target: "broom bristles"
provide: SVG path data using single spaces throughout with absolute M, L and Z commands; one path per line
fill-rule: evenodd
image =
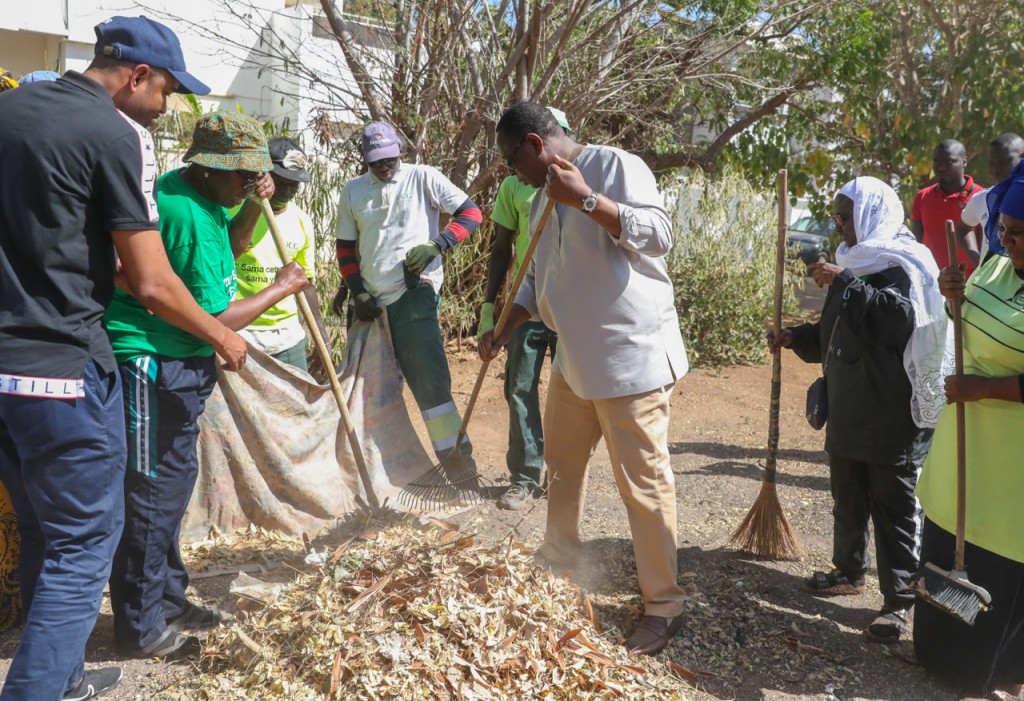
M 983 588 L 968 581 L 966 573 L 960 570 L 946 571 L 931 563 L 926 563 L 921 571 L 916 574 L 909 584 L 917 597 L 968 625 L 973 625 L 978 614 L 989 609 L 991 604 L 991 595 Z
M 776 560 L 795 559 L 803 552 L 779 502 L 775 484 L 764 480 L 758 496 L 745 518 L 732 535 L 731 540 L 743 550 L 765 558 Z

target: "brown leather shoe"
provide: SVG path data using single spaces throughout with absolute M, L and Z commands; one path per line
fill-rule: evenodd
M 625 644 L 626 648 L 631 656 L 650 655 L 655 655 L 664 649 L 675 635 L 681 630 L 683 623 L 683 614 L 672 618 L 668 618 L 660 616 L 646 615 L 639 620 Z

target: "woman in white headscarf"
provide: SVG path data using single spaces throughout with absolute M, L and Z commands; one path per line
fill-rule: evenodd
M 784 329 L 778 339 L 769 333 L 770 346 L 792 348 L 803 361 L 823 364 L 828 393 L 825 449 L 828 453 L 834 509 L 833 571 L 815 573 L 803 582 L 807 591 L 824 596 L 861 594 L 869 565 L 868 522 L 873 520 L 879 580 L 884 606 L 865 631 L 870 639 L 893 643 L 908 631 L 908 614 L 915 598 L 907 583 L 918 567 L 921 518 L 914 494 L 917 476 L 927 454 L 935 423 L 944 401 L 942 380 L 947 321 L 937 283 L 938 269 L 929 250 L 917 242 L 904 225 L 904 210 L 894 190 L 877 179 L 863 176 L 846 184 L 833 201 L 834 223 L 842 241 L 836 253 L 836 263 L 818 263 L 809 267 L 818 286 L 830 286 L 819 322 Z

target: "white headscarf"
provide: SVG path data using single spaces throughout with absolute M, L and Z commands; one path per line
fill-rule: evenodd
M 850 248 L 844 241 L 836 251 L 837 264 L 859 277 L 899 265 L 910 279 L 910 299 L 914 312 L 914 330 L 904 352 L 904 366 L 912 387 L 911 414 L 917 426 L 924 428 L 934 428 L 944 403 L 944 377 L 952 372 L 953 359 L 950 326 L 947 322 L 943 299 L 938 288 L 938 267 L 930 251 L 916 240 L 904 224 L 904 210 L 895 190 L 874 177 L 859 177 L 845 185 L 839 192 L 854 202 L 853 221 L 857 244 Z

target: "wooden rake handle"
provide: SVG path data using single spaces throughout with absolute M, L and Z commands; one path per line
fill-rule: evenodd
M 340 412 L 369 504 L 373 509 L 378 509 L 380 505 L 375 494 L 358 437 L 339 381 L 328 349 L 303 291 L 299 291 L 294 295 L 318 354 L 326 370 L 334 397 Z M 262 197 L 260 203 L 263 213 L 283 264 L 287 265 L 291 260 L 286 248 L 284 239 L 268 198 Z
M 965 430 L 965 405 L 961 402 L 956 402 L 957 470 L 957 495 L 955 560 L 954 566 L 957 571 L 964 571 L 966 516 L 966 453 Z M 950 308 L 953 322 L 955 371 L 956 375 L 963 375 L 963 331 L 961 311 L 961 298 L 950 299 Z M 950 265 L 957 266 L 958 259 L 955 232 L 955 223 L 951 220 L 946 220 L 945 224 L 947 245 Z
M 555 201 L 549 198 L 525 253 L 521 264 L 503 305 L 501 312 L 493 330 L 492 338 L 497 338 L 503 331 L 515 299 L 546 225 L 555 205 Z M 458 451 L 467 434 L 469 421 L 471 417 L 490 362 L 489 360 L 483 360 L 462 419 L 455 446 L 452 450 L 453 454 Z

